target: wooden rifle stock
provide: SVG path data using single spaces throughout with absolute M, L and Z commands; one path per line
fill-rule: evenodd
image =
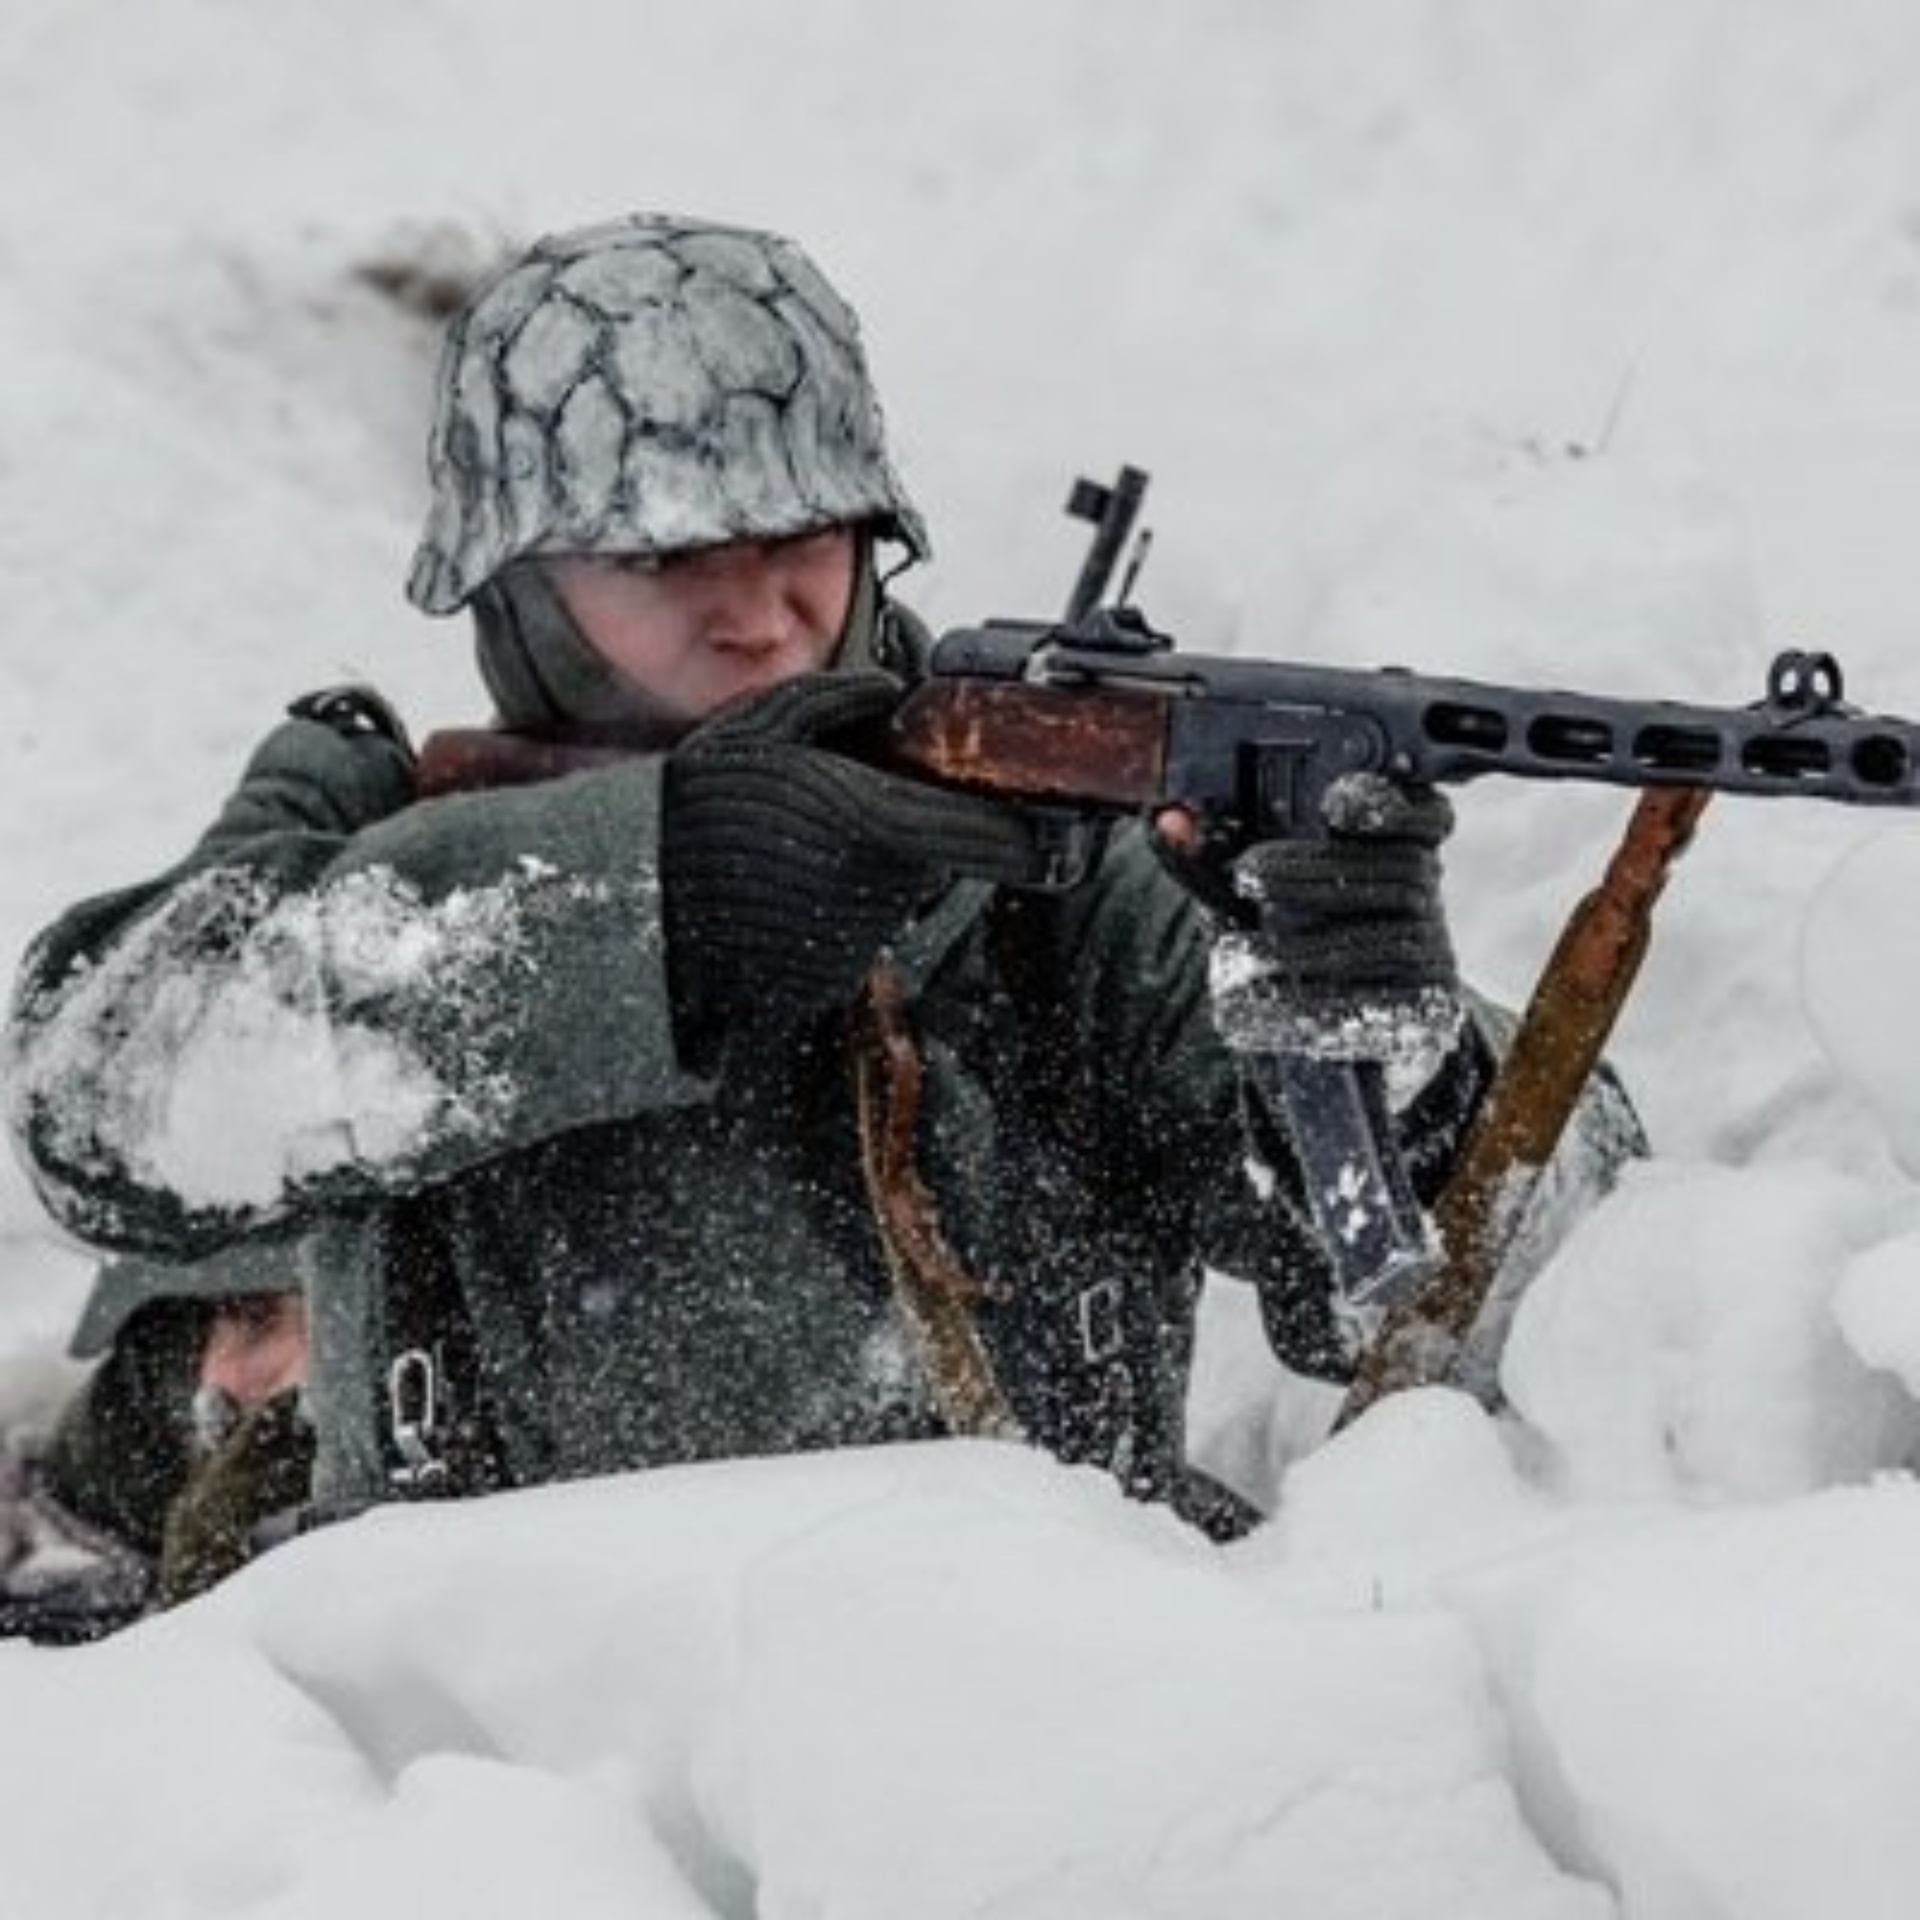
M 631 758 L 632 748 L 604 743 L 578 743 L 498 728 L 458 728 L 438 731 L 424 738 L 416 760 L 415 787 L 419 799 L 538 783 Z
M 1163 696 L 1104 689 L 1057 690 L 1022 684 L 958 679 L 924 682 L 906 694 L 875 754 L 878 764 L 940 782 L 1005 797 L 1128 812 L 1151 806 L 1162 795 L 1166 763 L 1167 702 Z M 610 739 L 581 742 L 493 728 L 439 730 L 422 741 L 416 768 L 416 790 L 420 798 L 535 783 L 617 763 L 642 748 Z
M 885 763 L 945 783 L 1014 799 L 1050 801 L 1131 812 L 1149 807 L 1165 795 L 1169 701 L 1164 696 L 1103 688 L 1054 689 L 1017 682 L 957 679 L 925 682 L 907 694 L 887 731 Z

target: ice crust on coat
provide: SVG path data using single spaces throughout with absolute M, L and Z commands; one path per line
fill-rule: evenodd
M 37 1118 L 59 1158 L 90 1173 L 122 1170 L 193 1209 L 272 1214 L 302 1185 L 348 1165 L 372 1171 L 403 1169 L 438 1139 L 482 1131 L 513 1097 L 511 1077 L 479 1068 L 512 1010 L 506 984 L 529 951 L 532 922 L 600 889 L 532 860 L 496 886 L 458 890 L 432 903 L 388 868 L 351 873 L 309 895 L 278 899 L 257 875 L 224 868 L 193 877 L 103 963 L 79 968 L 22 1022 L 9 1070 L 11 1119 L 17 1133 Z

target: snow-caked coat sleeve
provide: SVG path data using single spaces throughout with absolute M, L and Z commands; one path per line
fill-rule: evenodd
M 659 761 L 646 758 L 535 787 L 414 803 L 406 757 L 387 739 L 296 718 L 269 735 L 215 826 L 186 860 L 154 882 L 81 904 L 37 940 L 25 960 L 6 1044 L 9 1121 L 31 1175 L 55 1217 L 90 1241 L 179 1259 L 325 1206 L 405 1192 L 568 1128 L 703 1096 L 674 1058 L 665 981 L 658 875 Z

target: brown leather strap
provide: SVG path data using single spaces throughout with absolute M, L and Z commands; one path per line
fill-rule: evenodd
M 897 971 L 883 962 L 870 971 L 855 1011 L 851 1048 L 863 1169 L 869 1198 L 898 1310 L 915 1345 L 940 1414 L 954 1435 L 1016 1439 L 1021 1433 L 980 1337 L 972 1308 L 987 1290 L 964 1268 L 942 1231 L 934 1198 L 917 1171 L 913 1156 L 923 1086 L 923 1066 L 907 1021 L 905 988 Z

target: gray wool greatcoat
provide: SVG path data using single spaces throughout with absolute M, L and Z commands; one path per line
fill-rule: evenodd
M 662 1464 L 931 1436 L 941 1427 L 891 1302 L 859 1163 L 843 1014 L 788 1042 L 744 1037 L 705 1075 L 675 1056 L 657 864 L 662 762 L 651 756 L 529 787 L 413 802 L 407 757 L 384 735 L 293 717 L 267 737 L 217 822 L 186 860 L 152 883 L 76 906 L 30 949 L 9 1034 L 12 1123 L 44 1199 L 66 1226 L 99 1245 L 180 1261 L 247 1234 L 297 1238 L 315 1335 L 312 1383 L 322 1504 L 386 1498 L 396 1460 L 386 1390 L 398 1291 L 415 1300 L 426 1272 L 438 1312 L 462 1320 L 462 1408 L 484 1428 L 487 1483 L 513 1485 Z M 1247 1092 L 1209 1024 L 1204 918 L 1130 829 L 1080 886 L 1042 897 L 956 882 L 899 943 L 927 1078 L 917 1158 L 960 1259 L 990 1289 L 977 1320 L 1003 1389 L 1028 1436 L 1067 1460 L 1100 1462 L 1132 1490 L 1197 1510 L 1181 1447 L 1192 1304 L 1205 1266 L 1255 1284 L 1274 1351 L 1295 1369 L 1336 1377 L 1347 1362 L 1285 1137 Z M 1486 1070 L 1487 1044 L 1474 1026 L 1400 1123 L 1417 1190 L 1438 1189 Z M 1631 1117 L 1612 1093 L 1601 1131 L 1630 1146 Z

